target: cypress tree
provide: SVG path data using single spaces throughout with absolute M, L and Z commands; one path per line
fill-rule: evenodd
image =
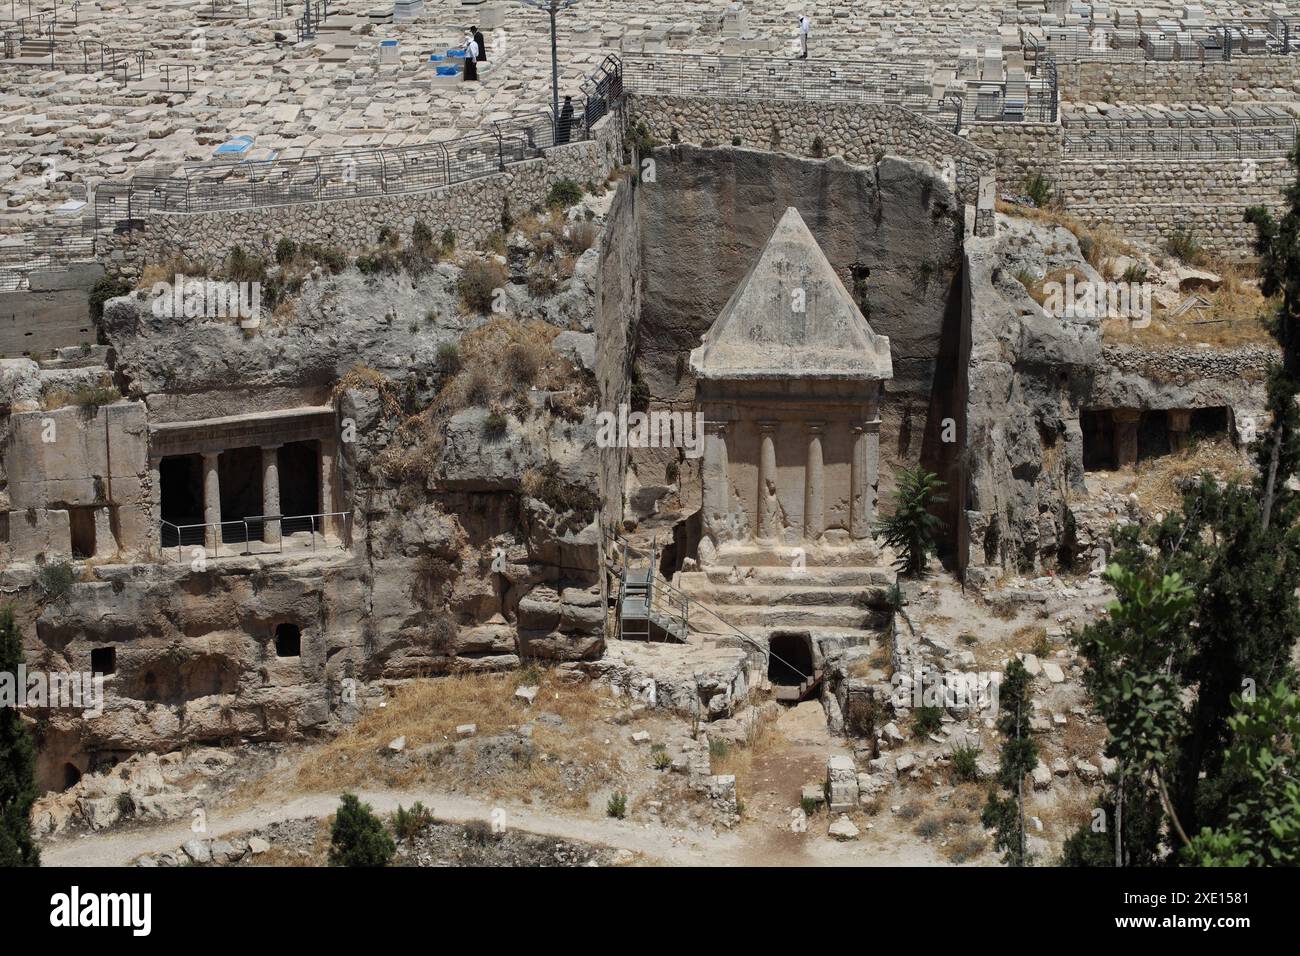
M 39 851 L 32 839 L 30 817 L 32 807 L 37 795 L 34 770 L 35 749 L 31 733 L 16 707 L 2 706 L 0 710 L 0 867 L 39 866 Z M 22 641 L 10 606 L 0 609 L 0 673 L 11 674 L 18 694 L 24 690 L 16 686 L 19 665 L 23 663 Z

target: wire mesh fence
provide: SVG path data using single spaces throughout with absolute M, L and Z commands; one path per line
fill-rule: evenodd
M 1277 107 L 1256 106 L 1198 111 L 1137 111 L 1127 114 L 1108 114 L 1103 117 L 1066 117 L 1063 122 L 1063 144 L 1065 153 L 1072 156 L 1097 155 L 1149 158 L 1174 157 L 1185 159 L 1234 157 L 1273 158 L 1286 156 L 1297 142 L 1297 124 L 1295 118 Z
M 1053 58 L 1044 56 L 1036 73 L 1016 80 L 984 84 L 956 83 L 927 60 L 880 62 L 835 60 L 795 61 L 770 58 L 682 54 L 666 55 L 624 54 L 624 83 L 628 92 L 651 96 L 702 96 L 742 100 L 836 102 L 899 106 L 959 129 L 963 122 L 1055 122 L 1058 114 L 1057 77 Z
M 200 213 L 421 192 L 498 173 L 515 164 L 537 158 L 553 146 L 590 139 L 596 122 L 615 107 L 624 92 L 622 63 L 611 55 L 582 84 L 579 108 L 565 109 L 557 119 L 548 109 L 495 123 L 456 140 L 392 148 L 337 151 L 315 156 L 256 158 L 188 164 L 163 172 L 137 175 L 127 182 L 101 184 L 94 196 L 94 228 L 125 232 L 138 227 L 146 216 L 159 213 Z
M 1288 56 L 1296 53 L 1295 31 L 1297 18 L 1275 17 L 1269 19 L 1240 19 L 1188 24 L 1178 21 L 1159 21 L 1141 25 L 1134 23 L 1119 25 L 1108 23 L 1044 27 L 1042 35 L 1026 34 L 1024 44 L 1030 58 L 1036 52 L 1050 52 L 1060 61 L 1074 62 L 1092 60 L 1112 62 L 1184 62 L 1206 64 L 1227 62 L 1237 57 Z

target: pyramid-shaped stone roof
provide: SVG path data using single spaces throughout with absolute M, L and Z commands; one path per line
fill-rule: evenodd
M 698 379 L 764 379 L 769 378 L 879 380 L 892 378 L 892 361 L 888 337 L 875 334 L 794 207 L 788 207 L 780 219 L 764 249 L 690 357 L 691 369 Z

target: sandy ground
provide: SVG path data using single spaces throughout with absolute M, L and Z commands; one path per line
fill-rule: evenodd
M 769 865 L 922 865 L 942 862 L 903 830 L 894 836 L 864 834 L 865 840 L 840 844 L 819 833 L 794 834 L 785 829 L 748 824 L 733 832 L 694 834 L 655 825 L 606 818 L 588 819 L 525 806 L 506 804 L 507 825 L 533 833 L 596 843 L 637 854 L 641 863 L 708 866 Z M 312 817 L 323 819 L 335 812 L 339 802 L 336 794 L 309 794 L 275 806 L 228 814 L 210 813 L 207 832 L 197 836 L 184 824 L 79 837 L 50 843 L 41 848 L 44 866 L 84 866 L 103 867 L 129 865 L 141 854 L 172 851 L 195 836 L 213 839 L 228 837 L 280 821 Z M 362 790 L 357 795 L 382 815 L 421 800 L 439 819 L 455 822 L 490 821 L 494 804 L 459 795 L 425 790 Z

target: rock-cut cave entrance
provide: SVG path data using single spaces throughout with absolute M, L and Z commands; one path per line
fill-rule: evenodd
M 769 639 L 768 679 L 775 689 L 778 701 L 797 702 L 816 686 L 817 680 L 811 637 L 805 632 L 774 632 Z

